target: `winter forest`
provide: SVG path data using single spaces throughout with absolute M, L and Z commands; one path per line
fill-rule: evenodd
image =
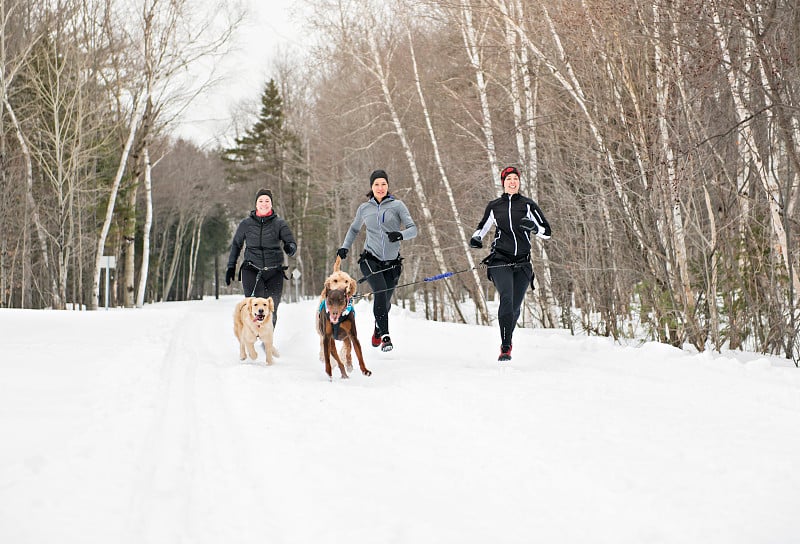
M 188 0 L 0 0 L 0 308 L 98 309 L 109 296 L 112 306 L 138 307 L 154 301 L 187 300 L 238 290 L 220 283 L 234 227 L 251 208 L 258 188 L 272 189 L 277 213 L 291 225 L 300 249 L 286 264 L 300 272 L 298 285 L 287 283 L 284 296 L 317 296 L 357 206 L 365 200 L 370 170 L 388 171 L 391 191 L 407 203 L 421 234 L 403 245 L 404 268 L 396 303 L 421 311 L 431 320 L 488 324 L 493 318 L 486 304 L 495 295 L 479 262 L 486 254 L 467 245 L 487 202 L 501 193 L 499 169 L 514 164 L 522 173 L 522 192 L 537 201 L 553 227 L 553 239 L 537 243 L 533 262 L 537 284 L 524 303 L 523 326 L 562 328 L 585 334 L 646 339 L 699 350 L 744 349 L 799 359 L 800 239 L 800 5 L 791 0 L 305 0 L 313 46 L 301 56 L 280 57 L 252 111 L 242 112 L 231 141 L 203 149 L 172 134 L 174 120 L 203 90 L 185 77 L 187 65 L 218 59 L 243 16 L 229 2 L 201 16 Z M 107 294 L 104 256 L 116 259 Z M 458 272 L 444 281 L 422 281 L 445 271 Z

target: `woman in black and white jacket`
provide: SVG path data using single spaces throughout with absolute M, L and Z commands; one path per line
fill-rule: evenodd
M 501 337 L 501 351 L 498 361 L 507 361 L 511 359 L 512 337 L 520 312 L 521 305 L 528 287 L 532 285 L 534 276 L 530 260 L 531 244 L 531 235 L 536 235 L 544 239 L 549 239 L 551 235 L 551 228 L 537 204 L 531 199 L 519 194 L 520 182 L 518 170 L 511 166 L 502 170 L 500 175 L 504 193 L 498 198 L 489 202 L 475 232 L 470 241 L 471 248 L 483 248 L 482 239 L 494 225 L 496 234 L 491 244 L 492 252 L 483 262 L 488 265 L 488 277 L 493 282 L 500 297 L 498 315 Z

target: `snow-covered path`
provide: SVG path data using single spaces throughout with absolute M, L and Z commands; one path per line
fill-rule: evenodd
M 355 370 L 349 380 L 328 380 L 318 360 L 318 341 L 313 328 L 314 301 L 282 305 L 275 339 L 282 355 L 273 366 L 239 360 L 230 320 L 236 296 L 216 300 L 148 305 L 145 309 L 91 312 L 0 310 L 0 543 L 339 543 L 531 543 L 794 543 L 800 534 L 800 473 L 793 468 L 800 446 L 800 372 L 783 360 L 744 353 L 694 355 L 658 344 L 627 348 L 601 338 L 572 337 L 563 330 L 517 330 L 512 364 L 500 368 L 497 362 L 497 331 L 493 328 L 428 322 L 398 307 L 391 314 L 394 351 L 383 355 L 369 346 L 370 310 L 366 301 L 356 307 L 370 378 Z

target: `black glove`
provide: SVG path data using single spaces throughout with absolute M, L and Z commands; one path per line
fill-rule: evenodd
M 388 231 L 387 236 L 390 242 L 397 242 L 403 239 L 403 237 L 401 233 L 397 231 L 392 231 L 394 232 L 389 232 Z
M 285 243 L 283 248 L 285 253 L 290 257 L 294 256 L 296 252 L 297 248 L 297 245 L 293 242 L 288 242 L 290 243 Z
M 228 267 L 226 271 L 225 278 L 225 284 L 229 286 L 234 278 L 235 274 L 235 267 Z
M 483 247 L 483 244 L 481 239 L 477 236 L 471 238 L 469 244 L 471 248 L 479 249 Z
M 347 258 L 347 255 L 349 250 L 345 248 L 339 248 L 337 251 L 336 255 L 342 259 L 343 260 Z
M 534 221 L 529 218 L 525 217 L 520 220 L 520 228 L 526 231 L 528 231 L 534 234 L 538 233 L 538 227 Z

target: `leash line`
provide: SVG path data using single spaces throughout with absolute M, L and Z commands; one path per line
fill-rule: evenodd
M 362 294 L 356 294 L 351 298 L 356 300 L 367 296 L 371 294 L 375 294 L 422 283 L 437 281 L 451 277 L 455 275 L 481 268 L 491 269 L 489 268 L 515 267 L 527 263 L 505 263 L 498 265 L 493 265 L 479 264 L 469 268 L 452 272 L 448 271 L 416 281 L 403 284 L 397 285 L 390 289 L 389 288 L 376 291 L 373 291 Z M 369 277 L 380 272 L 392 269 L 398 265 L 394 265 L 381 271 L 377 271 L 361 279 L 358 283 L 361 283 Z
M 284 269 L 286 268 L 282 265 L 267 267 L 260 268 L 256 266 L 251 262 L 248 261 L 246 264 L 250 267 L 259 271 L 258 272 L 254 284 L 253 290 L 250 297 L 254 297 L 258 284 L 263 273 L 271 270 L 280 269 Z

